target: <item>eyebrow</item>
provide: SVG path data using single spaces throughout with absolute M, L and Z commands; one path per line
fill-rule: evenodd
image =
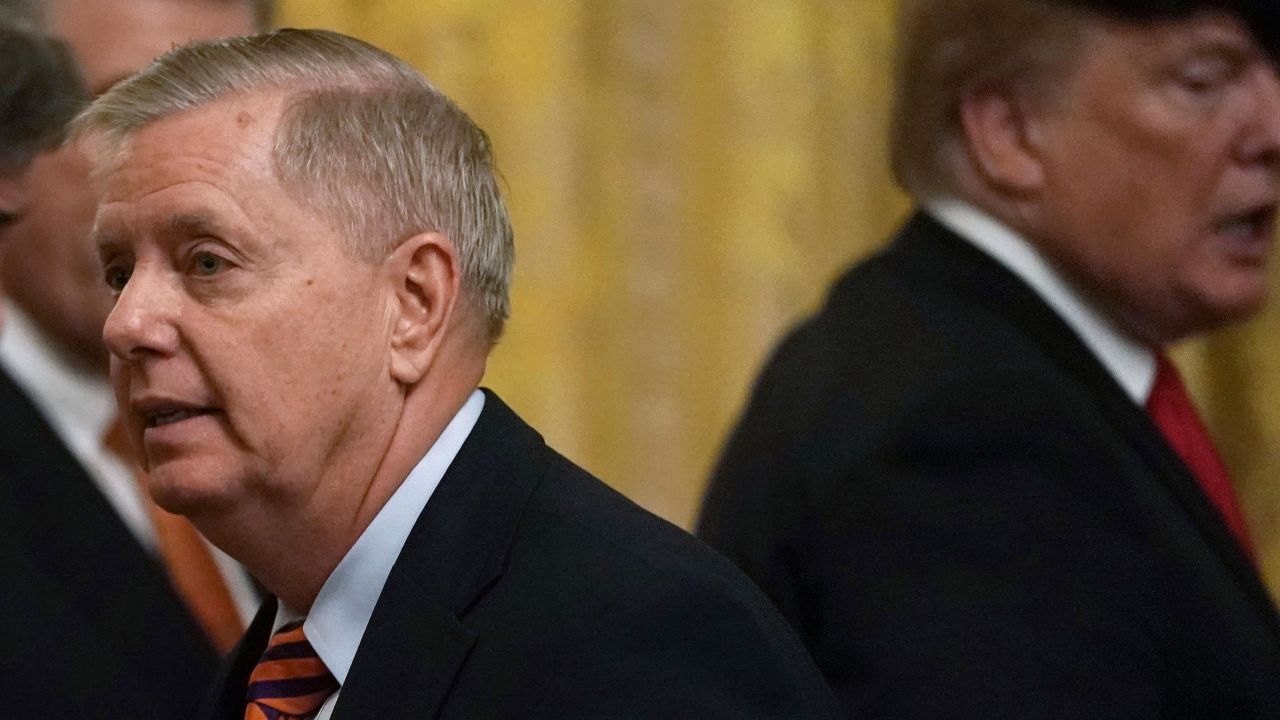
M 215 219 L 213 215 L 205 212 L 195 211 L 178 213 L 165 219 L 161 226 L 162 233 L 169 236 L 182 236 L 189 237 L 207 235 L 221 235 L 226 232 L 225 227 Z
M 1262 54 L 1260 49 L 1249 43 L 1235 39 L 1214 36 L 1203 38 L 1188 44 L 1184 58 L 1196 58 L 1218 56 L 1225 56 L 1235 60 L 1246 60 Z
M 90 243 L 96 248 L 99 259 L 103 260 L 114 251 L 118 249 L 124 244 L 118 235 L 103 231 L 95 223 L 95 227 L 91 230 L 89 237 Z
M 170 237 L 188 238 L 213 235 L 220 236 L 226 233 L 224 226 L 216 220 L 212 214 L 200 211 L 190 211 L 176 214 L 165 219 L 160 226 L 160 237 Z M 104 256 L 126 244 L 119 234 L 95 227 L 90 235 L 90 242 L 96 246 L 100 256 Z

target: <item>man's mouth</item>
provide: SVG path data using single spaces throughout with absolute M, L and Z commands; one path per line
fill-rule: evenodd
M 217 408 L 206 406 L 201 406 L 186 402 L 171 399 L 149 398 L 141 398 L 133 402 L 133 411 L 143 422 L 145 428 L 159 428 L 216 412 Z
M 1275 230 L 1277 204 L 1266 204 L 1224 217 L 1214 225 L 1215 232 L 1226 237 L 1243 240 L 1263 240 L 1270 241 Z
M 212 412 L 210 409 L 184 409 L 169 412 L 165 412 L 153 414 L 149 413 L 144 415 L 146 426 L 148 428 L 159 427 L 171 424 Z

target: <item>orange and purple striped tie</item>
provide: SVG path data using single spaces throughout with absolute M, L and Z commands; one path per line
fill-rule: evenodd
M 319 710 L 327 698 L 339 688 L 338 683 L 318 656 L 304 634 L 302 620 L 282 626 L 273 636 L 250 676 L 246 697 L 245 720 L 289 720 L 309 717 Z

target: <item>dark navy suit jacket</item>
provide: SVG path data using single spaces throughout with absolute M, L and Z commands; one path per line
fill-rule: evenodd
M 513 719 L 686 718 L 704 720 L 758 718 L 832 718 L 838 716 L 830 692 L 792 631 L 757 589 L 733 565 L 684 532 L 641 509 L 547 447 L 539 435 L 490 392 L 479 419 L 413 528 L 385 585 L 335 707 L 334 720 L 377 718 Z M 247 680 L 268 639 L 276 602 L 268 601 L 231 659 L 206 716 L 212 720 L 242 719 Z
M 1194 480 L 1141 408 L 1131 400 L 1067 325 L 1027 286 L 1008 270 L 925 215 L 916 215 L 886 250 L 849 271 L 835 286 L 822 309 L 787 337 L 770 360 L 720 461 L 705 501 L 699 532 L 760 584 L 799 631 L 851 716 L 889 718 L 1280 718 L 1280 618 L 1256 571 Z
M 136 719 L 192 717 L 218 668 L 218 657 L 172 587 L 162 567 L 143 548 L 30 401 L 4 372 L 0 372 L 0 578 L 4 585 L 0 593 L 0 715 L 10 717 Z

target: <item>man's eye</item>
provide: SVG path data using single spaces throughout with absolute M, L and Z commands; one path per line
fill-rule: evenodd
M 1186 65 L 1177 72 L 1176 79 L 1180 86 L 1188 92 L 1197 95 L 1202 95 L 1214 92 L 1229 84 L 1241 74 L 1241 64 L 1218 58 L 1205 60 L 1200 60 Z
M 201 252 L 196 255 L 193 263 L 195 272 L 200 275 L 207 276 L 214 275 L 223 269 L 225 265 L 225 260 L 218 255 L 208 252 Z
M 104 279 L 107 285 L 114 293 L 118 293 L 122 292 L 131 275 L 131 270 L 120 266 L 109 266 L 104 271 Z

